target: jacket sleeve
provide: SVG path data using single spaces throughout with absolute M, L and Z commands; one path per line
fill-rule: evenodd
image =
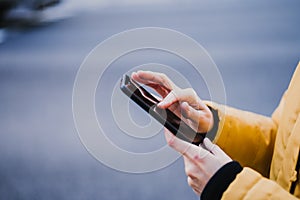
M 293 200 L 297 198 L 289 193 L 280 186 L 275 182 L 265 178 L 261 175 L 255 171 L 249 168 L 242 168 L 237 161 L 233 161 L 228 163 L 218 170 L 208 182 L 205 187 L 201 195 L 201 200 L 223 199 L 224 200 L 241 199 L 245 200 L 260 199 L 280 199 Z
M 282 97 L 281 103 L 275 111 L 272 117 L 268 117 L 246 111 L 240 110 L 211 102 L 205 102 L 209 107 L 217 113 L 218 119 L 218 127 L 214 142 L 222 148 L 233 160 L 237 160 L 243 167 L 249 167 L 259 172 L 264 176 L 268 176 L 271 162 L 278 123 L 284 99 Z
M 264 177 L 255 171 L 249 168 L 245 167 L 236 177 L 234 181 L 230 184 L 228 188 L 223 194 L 222 199 L 224 200 L 241 199 L 245 200 L 260 199 L 268 199 L 272 200 L 275 199 L 296 200 L 297 198 L 289 193 L 281 187 L 275 182 Z

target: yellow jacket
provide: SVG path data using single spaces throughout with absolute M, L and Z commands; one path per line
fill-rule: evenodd
M 219 121 L 219 127 L 215 141 L 232 159 L 239 161 L 244 168 L 223 194 L 222 199 L 226 200 L 245 199 L 255 200 L 258 199 L 295 199 L 300 198 L 300 185 L 298 180 L 293 195 L 289 193 L 292 183 L 297 180 L 296 164 L 298 159 L 300 142 L 300 61 L 288 88 L 283 96 L 279 105 L 271 117 L 267 117 L 249 112 L 243 111 L 209 102 L 209 106 L 218 111 Z

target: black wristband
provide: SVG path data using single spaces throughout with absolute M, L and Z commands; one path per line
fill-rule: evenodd
M 208 182 L 203 191 L 201 195 L 201 200 L 220 200 L 224 192 L 234 180 L 237 174 L 241 172 L 243 168 L 241 166 L 238 162 L 234 161 L 233 161 L 226 164 L 217 171 Z
M 212 129 L 206 133 L 206 137 L 207 137 L 211 140 L 213 141 L 218 131 L 219 121 L 218 111 L 214 109 L 209 106 L 208 107 L 212 113 L 214 122 Z

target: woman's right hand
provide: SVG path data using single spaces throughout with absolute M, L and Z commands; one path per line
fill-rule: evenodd
M 171 110 L 184 121 L 196 131 L 199 133 L 205 133 L 209 131 L 213 126 L 213 117 L 212 113 L 208 107 L 203 103 L 196 93 L 192 88 L 182 89 L 175 85 L 165 74 L 149 71 L 139 71 L 137 72 L 133 72 L 131 76 L 132 79 L 140 83 L 148 86 L 154 89 L 163 99 L 158 105 L 158 107 Z

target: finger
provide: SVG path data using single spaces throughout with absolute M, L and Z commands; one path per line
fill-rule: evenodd
M 232 159 L 218 146 L 214 144 L 207 138 L 205 138 L 203 142 L 203 144 L 205 147 L 207 149 L 217 157 L 219 158 L 219 161 L 223 162 L 221 163 L 226 163 L 231 161 Z
M 147 84 L 155 83 L 160 85 L 166 88 L 167 89 L 172 90 L 174 85 L 175 85 L 165 74 L 156 72 L 148 71 L 137 71 L 133 76 L 133 77 L 135 80 L 139 80 L 140 83 Z M 136 78 L 138 79 L 135 79 Z
M 168 145 L 178 152 L 185 156 L 191 160 L 195 161 L 198 160 L 203 159 L 209 152 L 204 149 L 203 148 L 192 144 L 184 141 L 180 139 L 175 136 L 169 131 L 166 128 L 165 130 L 165 135 Z
M 170 89 L 165 86 L 161 84 L 156 82 L 156 83 L 146 79 L 141 78 L 139 75 L 141 72 L 141 71 L 137 72 L 133 72 L 131 76 L 132 79 L 140 83 L 148 86 L 152 88 L 159 94 L 163 97 L 163 98 L 167 96 L 167 94 L 172 90 Z M 152 73 L 151 71 L 150 73 Z
M 200 195 L 200 187 L 195 180 L 195 179 L 190 178 L 192 177 L 187 177 L 187 181 L 189 186 L 192 187 L 193 191 L 198 195 Z
M 197 95 L 195 91 L 192 88 L 182 89 L 175 87 L 169 94 L 159 105 L 162 108 L 167 108 L 171 105 L 177 102 L 186 102 L 192 107 L 197 110 L 203 110 L 207 108 Z
M 142 84 L 147 85 L 154 84 L 149 82 L 150 81 L 145 81 L 145 80 L 140 78 L 137 72 L 133 72 L 131 75 L 131 78 L 137 82 L 141 83 Z M 156 83 L 155 85 L 157 85 Z
M 163 87 L 162 86 L 155 83 L 146 83 L 144 80 L 140 79 L 136 72 L 133 72 L 131 76 L 132 79 L 135 80 L 135 81 L 148 86 L 152 88 L 159 94 L 163 97 L 164 97 L 171 91 Z
M 168 94 L 170 91 L 167 89 L 157 84 L 153 83 L 149 84 L 146 85 L 154 89 L 161 97 L 165 98 Z
M 194 147 L 189 143 L 182 140 L 181 140 L 174 135 L 169 130 L 165 128 L 165 137 L 168 144 L 171 147 L 178 152 L 184 155 L 185 155 L 187 150 Z
M 182 102 L 180 105 L 180 111 L 182 115 L 185 122 L 195 130 L 200 133 L 204 133 L 208 132 L 209 129 L 210 131 L 213 122 L 210 120 L 212 120 L 208 115 L 211 113 L 201 110 L 197 110 L 189 105 L 187 102 Z
M 198 188 L 198 186 L 197 179 L 193 178 L 189 176 L 187 178 L 188 185 L 194 188 Z
M 169 107 L 175 103 L 177 102 L 177 97 L 174 93 L 174 90 L 172 90 L 172 91 L 168 93 L 168 94 L 158 105 L 158 107 L 165 109 Z
M 140 78 L 136 72 L 132 72 L 131 77 L 132 79 L 143 84 L 143 80 Z
M 207 106 L 202 106 L 202 102 L 193 90 L 189 90 L 173 89 L 157 106 L 163 109 L 169 108 L 176 103 L 180 104 L 179 114 L 178 112 L 180 118 L 182 114 L 184 118 L 189 119 L 193 122 L 193 128 L 198 131 L 201 132 L 206 132 L 211 128 L 212 124 L 211 119 L 212 117 L 208 116 L 212 113 L 211 112 Z
M 186 102 L 182 102 L 180 105 L 182 115 L 186 118 L 192 120 L 194 122 L 198 123 L 200 120 L 202 114 L 203 116 L 203 111 L 201 111 L 197 110 L 192 107 Z
M 193 179 L 197 180 L 197 177 L 199 174 L 200 173 L 198 165 L 196 164 L 187 157 L 185 156 L 183 156 L 184 160 L 185 171 L 186 175 L 192 178 Z
M 197 196 L 200 196 L 201 192 L 197 189 L 192 188 L 194 192 Z
M 210 139 L 206 138 L 203 140 L 203 146 L 205 146 L 205 148 L 211 152 L 213 152 L 213 151 L 216 146 L 216 145 L 211 142 Z

